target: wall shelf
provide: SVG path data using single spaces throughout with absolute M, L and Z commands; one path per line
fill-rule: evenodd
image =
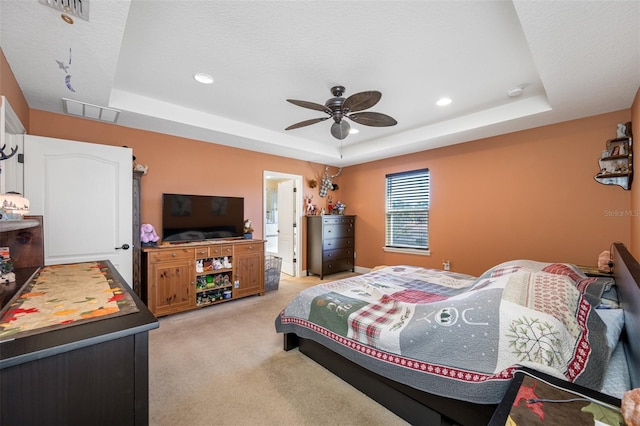
M 617 185 L 628 191 L 631 187 L 633 176 L 633 146 L 631 132 L 631 122 L 626 123 L 627 136 L 620 137 L 608 140 L 606 144 L 606 148 L 598 160 L 600 171 L 594 178 L 597 182 L 607 185 Z
M 6 232 L 24 229 L 35 227 L 40 225 L 39 221 L 34 219 L 23 219 L 21 220 L 0 220 L 0 232 Z

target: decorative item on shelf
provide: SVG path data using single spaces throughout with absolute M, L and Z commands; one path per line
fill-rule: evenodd
M 346 207 L 341 201 L 338 201 L 334 206 L 332 213 L 332 214 L 343 215 Z
M 153 225 L 149 224 L 142 224 L 140 227 L 140 238 L 142 246 L 156 246 L 159 239 L 159 237 Z
M 3 284 L 13 282 L 16 280 L 15 274 L 13 271 L 14 267 L 13 262 L 10 257 L 10 247 L 0 247 L 0 283 Z
M 133 170 L 136 172 L 142 172 L 143 175 L 146 175 L 148 171 L 148 167 L 149 166 L 136 163 L 134 166 Z
M 306 215 L 307 215 L 311 216 L 316 214 L 317 206 L 312 203 L 313 195 L 307 196 L 309 195 L 305 195 L 304 197 L 306 202 Z
M 252 226 L 252 223 L 250 219 L 245 219 L 244 224 L 244 239 L 252 239 L 252 234 L 254 230 Z
M 0 220 L 21 220 L 25 214 L 29 214 L 29 200 L 21 196 L 21 194 L 14 192 L 8 192 L 8 193 L 0 195 Z
M 146 175 L 148 171 L 148 166 L 146 165 L 141 164 L 137 163 L 135 155 L 132 155 L 132 168 L 134 172 L 140 172 L 144 175 Z M 128 148 L 127 146 L 123 146 L 123 147 Z
M 617 128 L 617 138 L 624 138 L 629 136 L 627 124 L 629 124 L 630 123 L 625 124 L 621 123 L 618 123 Z

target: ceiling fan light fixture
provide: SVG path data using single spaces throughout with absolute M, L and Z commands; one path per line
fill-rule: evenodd
M 349 131 L 349 134 L 355 134 L 359 133 L 359 130 L 355 128 L 351 128 Z
M 211 84 L 215 81 L 211 75 L 204 73 L 195 73 L 193 77 L 196 81 L 202 84 Z
M 347 137 L 350 131 L 350 127 L 349 123 L 345 120 L 344 120 L 339 123 L 333 123 L 331 127 L 331 134 L 337 139 L 341 140 Z

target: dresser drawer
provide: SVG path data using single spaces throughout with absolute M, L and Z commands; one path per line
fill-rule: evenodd
M 327 225 L 323 226 L 322 235 L 323 233 L 323 239 L 340 238 L 349 237 L 353 237 L 354 233 L 354 228 L 353 224 L 339 224 L 335 225 Z
M 355 217 L 348 217 L 337 215 L 331 215 L 329 216 L 324 216 L 322 222 L 323 220 L 323 224 L 328 225 L 345 224 L 349 224 L 353 225 L 355 221 Z
M 205 246 L 201 247 L 197 247 L 193 250 L 195 250 L 195 255 L 196 259 L 202 259 L 209 258 L 211 257 L 210 253 L 210 249 L 209 246 Z
M 171 249 L 148 252 L 148 258 L 150 262 L 161 262 L 173 260 L 195 259 L 195 248 L 173 248 Z
M 349 270 L 353 270 L 354 266 L 354 262 L 353 259 L 342 259 L 338 260 L 335 260 L 327 262 L 323 262 L 323 274 L 329 274 L 342 271 Z
M 210 257 L 217 257 L 232 256 L 233 254 L 233 246 L 229 245 L 217 245 L 215 246 L 211 246 L 209 247 Z
M 341 259 L 353 259 L 354 255 L 354 252 L 352 248 L 345 248 L 341 249 L 327 250 L 323 252 L 323 261 L 326 262 Z
M 236 255 L 246 253 L 259 252 L 260 254 L 263 250 L 263 243 L 249 243 L 245 244 L 236 244 L 234 247 L 234 254 Z
M 322 247 L 323 251 L 344 248 L 354 248 L 354 238 L 337 238 L 335 239 L 327 239 L 322 242 Z

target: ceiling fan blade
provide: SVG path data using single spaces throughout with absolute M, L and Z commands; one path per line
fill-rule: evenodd
M 396 120 L 389 116 L 381 113 L 373 112 L 360 112 L 360 113 L 348 115 L 348 118 L 360 124 L 368 126 L 379 127 L 393 126 L 397 124 Z
M 377 91 L 366 91 L 351 95 L 345 100 L 343 104 L 342 109 L 348 112 L 355 112 L 364 110 L 370 108 L 378 103 L 381 97 L 381 92 Z
M 328 119 L 330 117 L 324 117 L 320 118 L 317 118 L 303 121 L 292 125 L 286 128 L 285 130 L 290 130 L 295 129 L 306 126 L 324 121 Z
M 341 140 L 345 138 L 346 138 L 349 133 L 350 127 L 349 123 L 346 120 L 342 120 L 340 123 L 336 123 L 332 124 L 331 129 L 331 133 L 336 139 L 340 139 Z
M 301 107 L 310 109 L 324 112 L 331 115 L 332 111 L 330 109 L 323 105 L 317 103 L 299 100 L 289 99 L 287 99 L 287 101 L 293 104 Z

